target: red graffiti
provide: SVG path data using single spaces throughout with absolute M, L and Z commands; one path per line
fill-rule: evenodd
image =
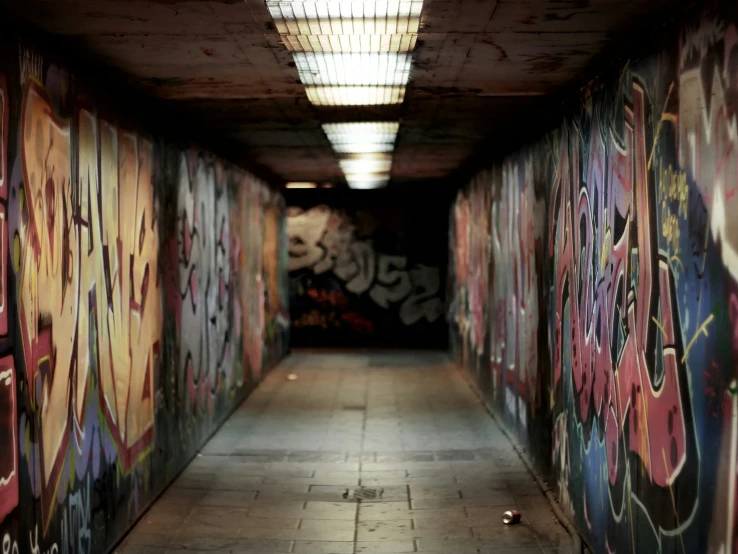
M 674 307 L 676 303 L 673 277 L 668 261 L 658 254 L 655 226 L 654 186 L 648 158 L 650 149 L 645 136 L 647 103 L 643 87 L 634 83 L 632 106 L 627 106 L 623 146 L 612 143 L 608 159 L 602 132 L 595 119 L 592 124 L 587 175 L 580 175 L 579 137 L 564 128 L 553 193 L 554 202 L 548 253 L 555 261 L 556 280 L 554 374 L 554 385 L 563 384 L 565 341 L 570 343 L 571 382 L 577 401 L 577 416 L 590 428 L 595 417 L 604 433 L 610 486 L 616 490 L 614 505 L 618 510 L 627 462 L 634 455 L 649 477 L 648 490 L 642 493 L 643 502 L 658 502 L 677 481 L 691 478 L 684 465 L 697 459 L 687 438 L 691 424 L 680 320 Z M 675 510 L 648 510 L 653 520 L 664 528 L 672 528 L 691 511 L 694 499 L 683 497 Z M 637 479 L 637 468 L 630 468 L 630 479 Z M 569 326 L 564 327 L 565 311 L 569 314 Z
M 8 221 L 7 214 L 8 184 L 8 165 L 7 161 L 8 141 L 9 110 L 7 84 L 4 75 L 0 74 L 0 185 L 0 232 L 0 336 L 8 336 L 8 319 L 7 274 L 9 259 Z
M 359 314 L 355 312 L 348 312 L 340 314 L 341 320 L 349 324 L 354 331 L 364 334 L 374 334 L 374 326 L 373 322 L 363 317 Z
M 484 339 L 486 335 L 486 307 L 484 299 L 487 288 L 489 264 L 488 258 L 489 214 L 488 196 L 483 192 L 486 188 L 481 180 L 477 180 L 475 188 L 481 192 L 473 196 L 478 200 L 471 202 L 468 217 L 475 225 L 462 235 L 467 237 L 468 259 L 467 275 L 468 283 L 468 303 L 471 345 L 475 350 L 477 355 L 481 355 L 484 351 Z
M 18 452 L 16 388 L 15 369 L 12 356 L 0 359 L 0 523 L 17 506 L 19 499 L 18 468 Z
M 319 303 L 341 308 L 345 308 L 349 305 L 349 300 L 343 292 L 339 291 L 328 291 L 312 288 L 306 290 L 306 294 L 313 300 Z

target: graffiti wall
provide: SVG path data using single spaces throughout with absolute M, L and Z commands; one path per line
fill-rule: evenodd
M 201 150 L 181 148 L 123 123 L 78 89 L 76 77 L 27 43 L 5 36 L 0 47 L 0 535 L 3 554 L 31 552 L 70 553 L 107 552 L 269 368 L 285 353 L 286 235 L 283 203 L 278 196 L 244 172 Z
M 738 455 L 738 204 L 738 12 L 703 17 L 676 33 L 667 47 L 584 91 L 580 105 L 555 130 L 503 161 L 461 191 L 452 212 L 453 230 L 451 245 L 458 296 L 451 305 L 455 351 L 459 360 L 478 374 L 486 394 L 509 428 L 531 447 L 535 460 L 557 486 L 559 498 L 596 552 L 736 553 L 736 459 Z M 481 290 L 483 309 L 473 302 Z M 551 436 L 543 450 L 540 437 Z M 479 275 L 488 282 L 475 284 Z
M 289 343 L 289 332 L 290 328 L 289 309 L 286 302 L 289 292 L 288 271 L 289 259 L 286 213 L 283 197 L 264 188 L 264 214 L 262 251 L 263 249 L 262 273 L 264 285 L 264 338 L 270 363 L 276 363 Z
M 293 345 L 350 346 L 372 345 L 443 348 L 448 341 L 444 313 L 445 281 L 445 226 L 438 224 L 449 204 L 435 206 L 425 222 L 421 216 L 413 222 L 419 229 L 409 230 L 411 207 L 396 198 L 393 209 L 382 191 L 363 192 L 358 196 L 311 190 L 307 194 L 293 194 L 288 197 L 287 226 L 289 237 L 288 262 Z

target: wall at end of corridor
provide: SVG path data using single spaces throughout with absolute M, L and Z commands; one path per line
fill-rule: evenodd
M 290 302 L 292 326 L 292 345 L 297 346 L 379 346 L 383 347 L 444 348 L 448 343 L 448 331 L 445 319 L 445 280 L 447 271 L 446 250 L 448 200 L 443 197 L 417 199 L 417 195 L 399 187 L 370 191 L 349 191 L 338 189 L 290 190 L 286 192 L 288 211 Z
M 179 147 L 165 137 L 129 127 L 107 103 L 104 109 L 79 84 L 78 75 L 30 39 L 7 30 L 0 41 L 0 553 L 7 554 L 37 553 L 76 554 L 108 552 L 149 504 L 175 476 L 269 368 L 284 355 L 288 344 L 286 218 L 283 198 L 249 174 L 200 149 Z M 137 106 L 121 105 L 130 114 Z
M 598 554 L 635 552 L 728 554 L 737 551 L 738 354 L 738 13 L 733 9 L 692 21 L 668 40 L 664 49 L 627 66 L 609 83 L 584 91 L 582 103 L 553 130 L 479 175 L 460 191 L 451 212 L 451 337 L 455 357 L 475 375 L 490 404 L 556 488 L 561 503 Z

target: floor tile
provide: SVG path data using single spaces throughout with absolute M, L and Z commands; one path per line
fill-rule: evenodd
M 342 542 L 334 541 L 296 541 L 294 544 L 294 548 L 293 552 L 296 554 L 352 554 L 354 551 L 354 541 L 348 541 Z

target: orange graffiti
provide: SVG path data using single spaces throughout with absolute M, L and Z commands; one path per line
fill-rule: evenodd
M 238 277 L 239 297 L 243 304 L 242 311 L 243 344 L 245 365 L 251 367 L 252 377 L 259 379 L 262 367 L 263 349 L 264 310 L 262 272 L 263 259 L 261 253 L 263 232 L 261 210 L 261 184 L 244 177 L 239 186 L 237 197 L 239 217 L 234 219 L 242 252 L 238 259 L 239 265 L 237 273 Z
M 278 270 L 278 222 L 279 212 L 277 206 L 269 206 L 265 208 L 264 217 L 263 260 L 263 268 L 266 293 L 266 307 L 265 320 L 271 322 L 275 319 L 280 309 L 279 286 L 278 279 L 279 275 Z

